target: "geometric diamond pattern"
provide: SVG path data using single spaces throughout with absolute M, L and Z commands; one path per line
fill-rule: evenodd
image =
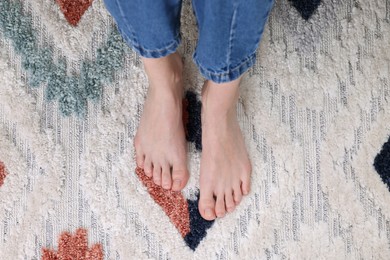
M 386 143 L 384 143 L 380 151 L 375 158 L 373 165 L 374 165 L 375 169 L 384 183 L 386 184 L 390 192 L 390 138 L 389 138 Z
M 93 1 L 94 0 L 56 0 L 56 1 L 60 7 L 60 8 L 64 15 L 67 20 L 71 25 L 76 26 L 84 13 L 89 8 Z
M 293 3 L 292 4 L 306 21 L 308 21 L 313 14 L 317 9 L 320 4 L 321 4 L 321 0 L 288 0 Z
M 4 183 L 4 181 L 7 174 L 7 171 L 6 171 L 4 163 L 0 161 L 0 188 Z
M 137 175 L 134 157 L 133 140 L 139 121 L 148 84 L 138 55 L 126 45 L 112 27 L 113 23 L 100 1 L 91 2 L 30 0 L 26 2 L 3 0 L 0 5 L 0 158 L 7 173 L 0 191 L 0 259 L 41 259 L 47 253 L 54 257 L 64 248 L 70 252 L 79 252 L 86 257 L 92 245 L 101 245 L 100 257 L 107 259 L 293 259 L 390 259 L 390 201 L 388 168 L 390 77 L 388 69 L 390 42 L 388 17 L 385 0 L 361 1 L 357 4 L 350 1 L 276 1 L 257 53 L 257 62 L 243 80 L 237 112 L 253 166 L 251 180 L 251 192 L 232 213 L 207 224 L 197 213 L 201 143 L 200 104 L 197 95 L 204 83 L 190 57 L 196 45 L 196 23 L 189 0 L 183 2 L 182 44 L 179 49 L 185 63 L 185 87 L 187 91 L 183 116 L 187 132 L 190 179 L 185 189 L 172 200 L 150 189 Z M 83 228 L 84 233 L 75 236 L 68 233 Z M 57 242 L 62 233 L 70 244 Z M 68 16 L 65 22 L 57 5 Z M 290 12 L 293 7 L 300 13 Z

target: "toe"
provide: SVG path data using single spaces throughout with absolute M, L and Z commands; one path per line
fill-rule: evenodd
M 185 186 L 188 180 L 189 176 L 186 166 L 179 167 L 181 166 L 175 167 L 175 164 L 172 168 L 172 190 L 174 191 L 178 191 L 182 190 Z
M 161 187 L 161 169 L 160 165 L 156 164 L 157 165 L 153 165 L 153 180 L 156 185 L 160 185 Z
M 144 162 L 145 156 L 141 150 L 142 149 L 136 149 L 136 163 L 138 167 L 143 168 L 144 168 Z
M 170 171 L 170 167 L 168 163 L 166 163 L 161 167 L 162 169 L 162 187 L 165 189 L 170 189 L 171 187 L 171 179 L 172 179 Z
M 222 217 L 224 216 L 226 211 L 225 210 L 225 205 L 224 194 L 222 193 L 218 195 L 217 196 L 215 210 L 217 217 Z
M 233 191 L 229 190 L 225 192 L 225 201 L 226 209 L 228 212 L 232 212 L 235 208 L 235 203 L 233 197 Z
M 242 181 L 241 186 L 242 194 L 245 195 L 249 194 L 250 190 L 250 177 L 248 176 L 244 176 L 243 178 L 242 176 Z
M 237 185 L 237 186 L 234 187 L 233 193 L 233 197 L 236 205 L 238 205 L 240 202 L 242 198 L 241 187 Z
M 144 168 L 144 161 L 145 157 L 144 154 L 138 153 L 137 151 L 136 156 L 136 163 L 138 167 L 143 168 Z
M 144 163 L 144 171 L 146 176 L 151 177 L 152 177 L 152 163 L 149 157 L 146 157 Z
M 206 191 L 201 189 L 200 193 L 199 206 L 199 210 L 200 214 L 204 219 L 208 220 L 212 220 L 216 218 L 215 211 L 215 201 L 213 197 L 213 194 L 210 189 Z
M 144 168 L 145 155 L 143 151 L 142 150 L 140 142 L 138 137 L 137 135 L 134 139 L 134 145 L 136 156 L 136 162 L 138 167 L 143 168 Z

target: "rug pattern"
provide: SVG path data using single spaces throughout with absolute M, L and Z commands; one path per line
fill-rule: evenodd
M 2 0 L 0 6 L 0 182 L 0 259 L 323 259 L 390 259 L 390 94 L 390 6 L 387 0 L 360 1 L 352 0 L 310 0 L 304 1 L 276 0 L 259 48 L 255 66 L 249 70 L 242 84 L 238 114 L 253 166 L 251 193 L 242 202 L 236 211 L 212 222 L 203 221 L 197 212 L 199 164 L 201 150 L 200 107 L 199 95 L 203 81 L 191 59 L 197 39 L 196 23 L 189 0 L 183 1 L 182 30 L 183 42 L 179 49 L 185 60 L 185 118 L 190 176 L 189 183 L 181 193 L 172 194 L 157 187 L 135 166 L 133 140 L 138 125 L 147 88 L 147 82 L 139 56 L 125 44 L 101 0 L 80 1 L 76 0 Z

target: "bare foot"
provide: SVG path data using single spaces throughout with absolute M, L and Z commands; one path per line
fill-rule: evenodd
M 237 118 L 236 111 L 236 106 L 238 99 L 238 89 L 241 78 L 228 83 L 217 84 L 211 81 L 206 81 L 203 87 L 202 94 L 202 149 L 200 173 L 200 191 L 199 210 L 202 217 L 207 220 L 212 220 L 218 217 L 223 217 L 226 212 L 232 212 L 241 200 L 242 196 L 248 194 L 250 189 L 250 181 L 251 165 Z
M 182 74 L 183 66 L 180 55 L 174 52 L 173 54 L 160 58 L 142 58 L 149 83 L 148 94 L 144 106 L 144 110 L 135 138 L 134 144 L 136 151 L 136 157 L 137 165 L 144 169 L 146 175 L 153 178 L 155 184 L 159 185 L 166 189 L 171 189 L 174 191 L 181 191 L 185 186 L 189 177 L 186 160 L 186 142 L 182 116 L 182 99 L 183 91 Z

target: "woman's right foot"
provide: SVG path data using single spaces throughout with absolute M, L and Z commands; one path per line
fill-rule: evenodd
M 183 64 L 180 55 L 176 52 L 165 57 L 159 58 L 142 58 L 146 73 L 148 77 L 149 85 L 147 97 L 144 106 L 143 114 L 136 134 L 134 144 L 136 152 L 136 161 L 138 166 L 144 169 L 145 174 L 149 177 L 153 178 L 154 183 L 166 189 L 171 189 L 174 191 L 179 191 L 183 189 L 188 181 L 189 175 L 187 167 L 186 142 L 185 134 L 182 117 L 182 109 L 183 87 L 182 76 Z
M 237 119 L 236 108 L 240 79 L 227 83 L 217 84 L 213 82 L 207 81 L 203 87 L 202 94 L 202 149 L 200 173 L 200 188 L 199 211 L 202 217 L 207 220 L 212 220 L 218 217 L 222 217 L 228 212 L 232 212 L 240 202 L 243 196 L 250 192 L 250 183 L 251 165 L 241 130 Z

